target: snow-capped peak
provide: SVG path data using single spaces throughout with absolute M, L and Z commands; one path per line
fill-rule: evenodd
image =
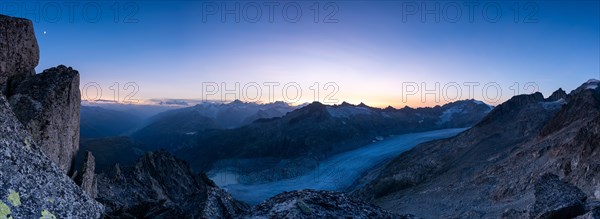
M 586 83 L 586 84 L 591 83 L 595 83 L 596 84 L 600 83 L 600 80 L 594 79 L 589 79 Z

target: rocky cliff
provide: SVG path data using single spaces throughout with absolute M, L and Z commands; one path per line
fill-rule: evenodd
M 39 74 L 28 76 L 17 85 L 10 87 L 8 97 L 11 105 L 17 117 L 25 126 L 30 132 L 35 140 L 47 156 L 61 168 L 66 172 L 70 171 L 73 160 L 77 152 L 79 145 L 80 96 L 79 85 L 79 73 L 71 68 L 62 65 L 57 67 L 46 70 Z
M 31 21 L 24 19 L 16 18 L 0 15 L 0 90 L 8 99 L 17 117 L 30 132 L 39 147 L 65 172 L 69 171 L 79 143 L 79 112 L 80 104 L 79 81 L 79 73 L 73 69 L 62 66 L 49 69 L 40 74 L 35 74 L 35 68 L 39 61 L 39 49 Z
M 38 65 L 39 59 L 39 49 L 35 35 L 33 25 L 30 20 L 16 18 L 0 15 L 0 91 L 7 93 L 5 90 L 11 82 L 19 79 L 26 75 L 31 75 L 35 73 L 34 68 Z
M 0 15 L 0 164 L 0 218 L 100 218 L 103 213 L 103 206 L 78 187 L 65 173 L 69 170 L 73 157 L 77 150 L 79 134 L 79 75 L 75 70 L 61 66 L 48 70 L 36 76 L 34 69 L 39 61 L 39 50 L 31 21 Z
M 62 170 L 43 154 L 30 134 L 16 118 L 5 98 L 0 94 L 0 219 L 7 215 L 16 218 L 38 218 L 44 215 L 53 215 L 59 218 L 99 218 L 104 208 L 82 191 Z

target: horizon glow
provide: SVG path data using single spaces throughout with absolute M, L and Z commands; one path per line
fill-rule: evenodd
M 132 99 L 203 99 L 202 84 L 208 82 L 234 84 L 277 82 L 281 84 L 273 100 L 285 100 L 280 89 L 285 83 L 295 82 L 302 87 L 302 97 L 296 103 L 314 102 L 314 83 L 319 83 L 319 99 L 321 103 L 328 92 L 323 87 L 328 81 L 339 85 L 339 92 L 332 98 L 354 104 L 362 102 L 370 106 L 400 108 L 407 105 L 413 107 L 442 105 L 448 101 L 443 98 L 443 86 L 455 82 L 463 87 L 461 99 L 478 99 L 495 106 L 516 94 L 530 93 L 524 86 L 532 81 L 546 97 L 559 88 L 569 92 L 591 78 L 600 78 L 600 3 L 596 1 L 551 2 L 541 1 L 497 1 L 479 2 L 469 14 L 472 1 L 380 1 L 374 2 L 352 1 L 296 1 L 281 1 L 271 17 L 267 5 L 274 2 L 256 1 L 254 5 L 244 1 L 152 1 L 148 2 L 84 1 L 3 1 L 0 5 L 0 13 L 33 19 L 41 57 L 37 72 L 62 64 L 73 67 L 81 72 L 81 87 L 95 81 L 102 89 L 102 99 L 114 99 L 115 83 L 119 84 L 119 101 L 132 91 L 123 88 L 128 82 L 135 82 L 139 89 Z M 434 95 L 428 95 L 424 102 L 419 93 L 404 101 L 403 85 L 407 83 L 425 84 L 429 90 L 440 82 L 439 101 L 435 101 Z M 497 102 L 487 101 L 482 89 L 487 83 L 498 83 L 503 93 Z M 462 85 L 469 82 L 481 83 L 472 96 L 467 96 L 468 89 Z M 302 11 L 298 21 L 292 22 L 294 8 L 288 5 L 298 5 Z M 255 5 L 262 14 L 256 23 L 247 20 L 255 17 Z M 239 11 L 223 15 L 223 8 L 235 9 L 238 3 Z M 423 8 L 437 11 L 423 14 Z M 502 15 L 495 19 L 497 6 Z M 94 21 L 95 11 L 102 14 Z M 262 102 L 269 102 L 264 93 Z M 287 5 L 287 14 L 281 11 Z M 495 96 L 491 90 L 487 96 Z

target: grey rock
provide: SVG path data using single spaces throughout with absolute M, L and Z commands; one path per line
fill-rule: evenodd
M 524 210 L 508 209 L 499 217 L 502 219 L 524 219 L 528 218 L 528 214 L 527 211 Z
M 39 49 L 35 35 L 33 25 L 30 20 L 0 15 L 0 87 L 4 93 L 8 82 L 14 78 L 19 78 L 19 76 L 30 75 L 39 62 Z
M 81 174 L 77 176 L 76 181 L 78 185 L 92 197 L 95 198 L 97 197 L 97 180 L 95 172 L 95 158 L 92 153 L 88 151 L 86 154 L 83 165 L 80 172 Z
M 583 215 L 577 217 L 574 219 L 600 219 L 600 208 L 597 208 L 590 211 Z
M 285 192 L 280 194 L 265 201 L 257 206 L 253 207 L 251 215 L 247 216 L 249 218 L 415 218 L 411 215 L 399 215 L 391 213 L 376 206 L 354 198 L 341 193 L 328 191 L 304 190 L 299 191 Z
M 561 100 L 559 99 L 567 99 L 567 93 L 561 88 L 559 88 L 559 89 L 555 91 L 547 98 L 545 100 L 549 102 Z
M 91 198 L 72 181 L 69 177 L 64 174 L 60 168 L 45 156 L 29 133 L 16 118 L 4 96 L 0 94 L 0 208 L 5 207 L 9 209 L 11 218 L 39 218 L 43 215 L 53 215 L 59 218 L 100 218 L 103 211 L 103 206 Z M 0 217 L 7 216 L 0 213 Z
M 71 68 L 62 65 L 57 67 L 45 70 L 43 73 L 31 76 L 27 78 L 11 89 L 8 97 L 13 110 L 18 118 L 30 132 L 38 146 L 40 146 L 42 151 L 65 172 L 70 171 L 71 166 L 79 146 L 80 93 L 79 88 L 79 73 Z
M 237 201 L 216 186 L 203 174 L 195 175 L 191 170 L 187 162 L 178 159 L 165 151 L 147 153 L 139 159 L 135 166 L 119 168 L 121 177 L 103 175 L 99 175 L 98 191 L 98 200 L 107 207 L 107 214 L 112 217 L 121 218 L 127 217 L 148 218 L 197 218 L 201 217 L 214 218 L 222 217 L 226 218 L 235 217 L 246 212 L 249 206 Z
M 586 197 L 585 193 L 578 188 L 566 182 L 560 180 L 559 177 L 553 174 L 544 174 L 535 184 L 535 202 L 530 213 L 530 218 L 550 219 L 551 218 L 572 218 L 585 213 L 585 204 Z

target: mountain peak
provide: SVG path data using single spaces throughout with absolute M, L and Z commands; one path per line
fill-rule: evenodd
M 545 100 L 549 102 L 557 101 L 561 99 L 566 99 L 567 97 L 567 93 L 561 88 L 559 88 L 559 89 L 555 91 L 547 98 Z
M 594 79 L 590 79 L 577 88 L 570 93 L 571 96 L 576 95 L 576 94 L 586 90 L 596 90 L 600 84 L 600 80 Z
M 354 105 L 349 103 L 345 101 L 344 101 L 338 106 L 346 106 L 346 107 L 350 106 L 354 106 Z
M 585 83 L 597 83 L 595 84 L 600 83 L 600 80 L 596 79 L 592 79 L 594 78 L 590 79 Z
M 237 99 L 233 101 L 229 104 L 242 104 L 245 102 L 240 101 L 242 100 Z

